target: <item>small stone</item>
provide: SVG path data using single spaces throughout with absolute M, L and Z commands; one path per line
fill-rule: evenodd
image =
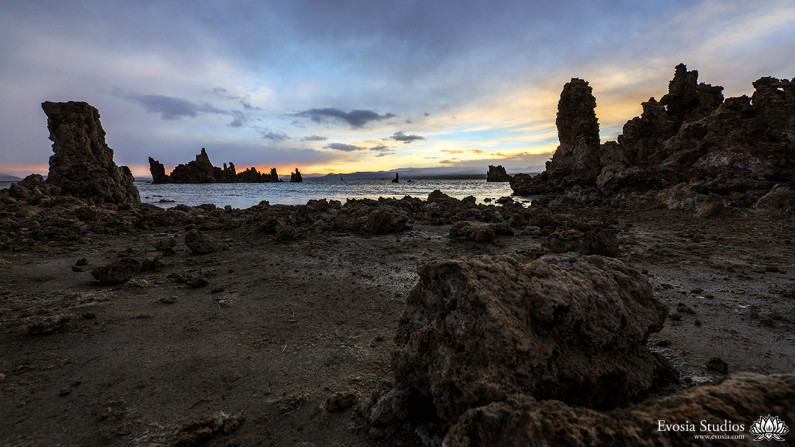
M 92 270 L 91 274 L 100 284 L 107 285 L 113 285 L 123 283 L 130 280 L 136 274 L 141 270 L 141 263 L 132 258 L 121 258 L 115 262 L 104 266 L 98 267 Z
M 72 266 L 71 269 L 74 272 L 83 272 L 83 268 L 81 267 L 76 266 Z
M 200 255 L 213 253 L 219 251 L 224 247 L 213 237 L 200 232 L 194 229 L 188 232 L 185 237 L 185 243 L 186 245 L 194 255 Z
M 88 264 L 88 260 L 85 258 L 81 258 L 76 261 L 75 266 L 84 266 Z
M 209 284 L 208 280 L 202 277 L 193 277 L 187 281 L 186 282 L 187 285 L 191 288 L 201 288 L 206 286 Z
M 326 411 L 330 413 L 341 411 L 353 407 L 358 401 L 358 396 L 352 391 L 341 391 L 343 392 L 338 392 L 327 398 L 326 403 Z
M 719 357 L 713 357 L 708 360 L 705 366 L 707 370 L 719 373 L 720 374 L 727 375 L 729 371 L 728 365 L 724 360 Z

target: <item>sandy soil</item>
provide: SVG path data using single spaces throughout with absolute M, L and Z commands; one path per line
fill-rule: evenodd
M 143 257 L 152 250 L 154 240 L 170 234 L 183 239 L 185 228 L 151 231 L 113 238 L 97 237 L 87 244 L 43 244 L 14 252 L 0 250 L 0 444 L 11 446 L 50 446 L 161 445 L 183 424 L 222 410 L 230 415 L 242 411 L 246 421 L 234 432 L 209 439 L 207 446 L 373 446 L 411 442 L 373 439 L 353 408 L 331 413 L 325 410 L 327 398 L 339 391 L 354 391 L 363 401 L 391 374 L 389 359 L 394 346 L 392 338 L 408 292 L 416 281 L 416 264 L 432 257 L 454 257 L 470 254 L 506 253 L 528 261 L 542 254 L 542 239 L 531 232 L 498 238 L 496 245 L 449 241 L 448 226 L 414 225 L 414 229 L 399 235 L 364 237 L 332 232 L 288 242 L 275 242 L 272 236 L 257 235 L 244 228 L 232 232 L 208 231 L 228 246 L 225 251 L 194 257 L 182 243 L 159 271 L 142 273 L 121 286 L 99 286 L 88 272 L 126 252 Z M 578 216 L 606 217 L 618 223 L 622 260 L 645 272 L 658 297 L 668 305 L 671 313 L 664 328 L 650 342 L 682 371 L 685 386 L 711 380 L 719 375 L 704 367 L 711 357 L 721 357 L 732 371 L 793 372 L 795 362 L 795 222 L 763 215 L 698 219 L 691 213 L 664 210 L 632 211 L 585 209 L 571 211 Z M 209 280 L 205 287 L 193 288 L 169 279 L 169 274 L 189 272 Z M 80 257 L 89 260 L 81 273 L 71 270 Z

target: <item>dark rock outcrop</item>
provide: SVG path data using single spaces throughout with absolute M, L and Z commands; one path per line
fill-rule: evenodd
M 776 184 L 768 193 L 763 196 L 755 203 L 754 208 L 759 209 L 768 210 L 791 209 L 795 209 L 795 191 L 793 188 L 786 185 Z
M 121 204 L 133 204 L 140 203 L 139 193 L 133 183 L 134 179 L 129 169 L 125 166 L 119 167 L 113 162 L 113 150 L 105 143 L 105 133 L 102 127 L 98 110 L 85 102 L 68 102 L 64 103 L 44 102 L 41 106 L 48 118 L 48 126 L 54 154 L 50 157 L 48 183 L 59 188 L 62 193 L 99 202 Z
M 584 232 L 576 229 L 570 229 L 553 232 L 547 238 L 543 245 L 553 253 L 574 252 L 587 255 L 594 254 L 615 257 L 619 255 L 619 245 L 615 232 L 607 229 L 598 229 L 594 228 Z
M 363 228 L 366 233 L 379 235 L 399 233 L 411 228 L 408 223 L 408 216 L 392 206 L 384 206 L 378 208 L 368 215 L 364 223 Z
M 512 394 L 526 394 L 539 399 L 558 399 L 571 404 L 606 409 L 640 400 L 652 390 L 674 379 L 676 374 L 666 361 L 646 349 L 648 335 L 661 329 L 667 313 L 665 305 L 653 298 L 650 284 L 638 273 L 615 259 L 568 254 L 548 255 L 524 265 L 507 256 L 481 257 L 453 260 L 433 260 L 418 267 L 420 280 L 409 296 L 406 309 L 400 320 L 395 340 L 397 348 L 393 356 L 393 368 L 399 389 L 414 390 L 434 405 L 439 418 L 452 423 L 468 409 L 505 399 Z
M 753 422 L 762 415 L 774 414 L 788 422 L 795 419 L 795 374 L 761 375 L 753 373 L 738 373 L 716 384 L 704 385 L 668 396 L 650 399 L 637 406 L 604 413 L 585 408 L 569 406 L 559 401 L 538 402 L 527 396 L 514 395 L 505 400 L 467 411 L 448 432 L 444 444 L 451 447 L 500 446 L 509 447 L 528 446 L 549 447 L 566 445 L 570 446 L 613 447 L 704 445 L 743 445 L 749 440 L 694 439 L 694 435 L 748 435 Z M 659 421 L 668 424 L 693 423 L 696 431 L 680 430 L 659 430 Z M 714 429 L 702 432 L 701 420 L 713 425 Z M 795 439 L 791 431 L 782 437 L 791 442 Z M 719 427 L 727 421 L 735 427 Z
M 299 168 L 296 168 L 294 173 L 291 173 L 290 182 L 301 182 L 303 181 L 302 176 L 298 169 Z
M 493 228 L 488 225 L 475 225 L 462 221 L 452 225 L 449 231 L 449 237 L 452 239 L 466 240 L 483 243 L 493 243 L 496 238 L 496 234 Z
M 392 180 L 393 183 L 399 183 L 399 173 L 396 172 L 395 174 L 395 178 L 393 179 Z
M 185 237 L 185 244 L 190 250 L 192 254 L 197 255 L 210 254 L 222 250 L 223 246 L 213 237 L 194 229 L 188 232 Z
M 562 191 L 576 185 L 593 186 L 600 172 L 599 139 L 599 126 L 595 113 L 596 101 L 589 84 L 584 80 L 573 78 L 564 87 L 558 105 L 556 124 L 560 143 L 551 160 L 546 163 L 546 169 L 543 173 L 532 177 L 526 174 L 516 175 L 511 181 L 511 185 L 516 195 L 535 195 Z
M 107 265 L 94 268 L 91 272 L 92 277 L 101 284 L 106 285 L 113 285 L 123 283 L 130 280 L 136 274 L 141 270 L 141 264 L 138 260 L 131 258 L 122 258 L 112 263 Z
M 259 183 L 270 182 L 272 181 L 270 176 L 259 172 L 255 167 L 249 167 L 249 168 L 237 174 L 236 179 L 237 182 L 246 183 Z
M 516 195 L 526 195 L 581 191 L 582 198 L 615 197 L 624 193 L 658 191 L 684 184 L 700 195 L 717 194 L 725 206 L 751 206 L 777 183 L 795 186 L 795 95 L 795 82 L 768 77 L 761 78 L 753 83 L 755 90 L 752 97 L 743 96 L 724 100 L 721 87 L 698 82 L 698 72 L 679 64 L 667 92 L 659 102 L 652 98 L 642 104 L 644 113 L 625 124 L 617 141 L 598 145 L 598 125 L 587 112 L 591 105 L 590 90 L 573 81 L 566 86 L 560 100 L 557 124 L 561 144 L 543 174 L 533 177 L 523 174 L 514 176 L 511 185 Z M 717 206 L 714 196 L 710 201 Z
M 505 169 L 502 165 L 494 166 L 489 164 L 487 175 L 487 182 L 509 182 L 511 178 L 507 173 Z
M 246 421 L 242 411 L 232 415 L 228 415 L 222 411 L 218 411 L 213 415 L 196 420 L 186 424 L 175 434 L 172 441 L 169 445 L 171 447 L 193 447 L 205 444 L 212 439 L 235 432 Z
M 204 183 L 255 183 L 278 182 L 279 178 L 275 168 L 271 169 L 270 174 L 260 173 L 255 167 L 251 167 L 237 174 L 234 163 L 224 163 L 221 167 L 213 166 L 204 147 L 194 161 L 176 166 L 170 175 L 166 175 L 162 164 L 150 157 L 149 162 L 154 184 L 163 183 L 179 183 L 183 184 Z
M 152 181 L 153 184 L 162 184 L 170 182 L 170 177 L 165 172 L 165 168 L 163 164 L 149 156 L 150 171 L 153 180 Z
M 185 164 L 180 164 L 176 166 L 169 176 L 171 183 L 212 183 L 216 182 L 214 168 L 206 152 L 205 148 L 202 148 L 200 154 L 196 155 L 195 160 Z

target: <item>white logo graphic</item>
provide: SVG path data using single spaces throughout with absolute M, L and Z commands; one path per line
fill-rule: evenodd
M 770 440 L 782 441 L 786 440 L 782 436 L 787 434 L 789 430 L 786 424 L 776 416 L 767 415 L 767 416 L 761 416 L 750 426 L 750 433 L 757 436 L 753 441 Z

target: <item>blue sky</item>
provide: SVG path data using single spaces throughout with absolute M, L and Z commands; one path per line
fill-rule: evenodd
M 675 65 L 682 62 L 699 71 L 702 82 L 726 86 L 726 96 L 752 93 L 751 82 L 762 76 L 795 77 L 795 4 L 791 1 L 680 1 L 658 2 L 618 1 L 342 1 L 209 1 L 189 3 L 130 0 L 126 2 L 4 2 L 0 7 L 0 82 L 0 172 L 22 175 L 45 171 L 51 150 L 41 101 L 83 100 L 98 108 L 117 163 L 130 165 L 136 175 L 148 174 L 147 156 L 158 158 L 169 168 L 189 160 L 204 146 L 215 164 L 232 161 L 240 168 L 252 165 L 265 169 L 275 165 L 283 174 L 297 166 L 304 172 L 346 172 L 414 167 L 478 167 L 501 162 L 514 172 L 543 164 L 557 144 L 554 122 L 557 99 L 564 83 L 574 76 L 588 80 L 594 89 L 603 140 L 614 139 L 625 121 L 640 113 L 640 101 L 664 95 Z

